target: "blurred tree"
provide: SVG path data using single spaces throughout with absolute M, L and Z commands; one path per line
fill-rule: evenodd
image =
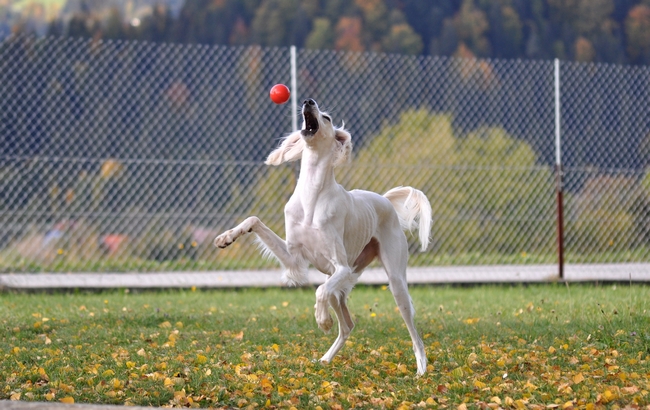
M 596 55 L 595 49 L 590 41 L 584 37 L 581 36 L 576 40 L 575 45 L 575 60 L 581 62 L 593 62 Z
M 359 52 L 365 50 L 361 37 L 362 29 L 362 20 L 358 17 L 341 17 L 338 22 L 335 31 L 336 35 L 335 46 L 335 50 L 354 51 Z
M 298 0 L 264 0 L 257 9 L 251 26 L 252 34 L 252 41 L 256 44 L 268 46 L 276 46 L 289 45 L 290 33 L 289 29 L 296 16 L 296 13 L 299 8 Z
M 312 49 L 326 49 L 334 47 L 334 33 L 330 21 L 326 18 L 323 17 L 315 19 L 313 27 L 305 42 L 305 47 Z
M 614 10 L 614 0 L 580 0 L 577 5 L 577 13 L 578 17 L 573 23 L 575 26 L 578 33 L 587 36 L 592 36 L 604 30 L 608 30 L 608 25 L 611 24 L 611 20 L 610 16 Z
M 630 59 L 634 63 L 646 64 L 650 62 L 650 6 L 642 4 L 636 6 L 631 9 L 625 21 L 625 33 L 627 37 L 627 49 Z
M 613 0 L 548 0 L 550 13 L 550 23 L 558 31 L 557 40 L 562 42 L 562 46 L 554 45 L 554 55 L 560 57 L 568 57 L 564 54 L 569 51 L 568 55 L 577 61 L 600 61 L 615 62 L 620 59 L 621 54 L 609 49 L 621 46 L 620 37 L 617 33 L 619 24 L 611 18 L 615 8 Z M 585 39 L 593 48 L 593 55 L 589 56 L 589 60 L 585 60 L 587 49 Z
M 228 44 L 233 36 L 238 42 L 242 42 L 242 36 L 246 37 L 246 29 L 254 11 L 250 8 L 258 6 L 258 1 L 247 1 L 241 2 L 234 0 L 221 0 L 217 1 L 207 0 L 196 0 L 189 2 L 184 2 L 173 30 L 166 30 L 172 32 L 170 41 L 182 41 L 194 43 L 217 44 Z M 159 26 L 163 19 L 158 16 Z M 166 6 L 165 14 L 170 13 Z M 153 10 L 159 9 L 160 4 Z
M 92 25 L 92 21 L 86 13 L 76 12 L 72 17 L 68 25 L 67 35 L 71 37 L 90 37 L 92 33 L 91 31 Z
M 417 55 L 421 53 L 423 48 L 423 43 L 421 38 L 407 22 L 403 14 L 397 10 L 392 10 L 390 18 L 390 29 L 386 35 L 382 39 L 381 47 L 383 52 L 392 53 L 399 53 Z
M 174 23 L 171 13 L 167 6 L 163 4 L 157 4 L 153 9 L 153 13 L 145 17 L 138 28 L 139 34 L 139 39 L 157 42 L 163 42 L 172 40 L 172 31 Z
M 383 0 L 355 0 L 355 4 L 361 11 L 363 18 L 363 24 L 362 28 L 363 34 L 363 41 L 368 49 L 376 51 L 381 51 L 381 40 L 389 30 L 389 11 Z
M 229 44 L 234 46 L 247 44 L 249 41 L 250 31 L 244 19 L 240 16 L 236 18 L 231 34 L 229 38 Z
M 490 41 L 493 51 L 493 57 L 502 58 L 516 58 L 522 52 L 523 36 L 523 24 L 518 14 L 515 9 L 509 6 L 501 6 L 497 3 L 493 2 L 490 7 L 488 16 L 490 27 Z
M 466 45 L 471 50 L 474 55 L 481 57 L 486 57 L 490 55 L 491 50 L 491 46 L 487 36 L 489 25 L 486 14 L 480 9 L 476 7 L 473 0 L 463 0 L 460 11 L 454 17 L 453 22 L 460 41 Z
M 105 27 L 103 31 L 104 37 L 107 39 L 113 39 L 117 40 L 125 38 L 124 19 L 121 12 L 117 7 L 112 7 L 109 12 L 109 15 L 104 25 Z
M 594 54 L 589 61 L 600 62 L 645 64 L 650 60 L 646 55 L 644 9 L 650 6 L 650 0 L 437 0 L 433 2 L 414 0 L 202 0 L 184 1 L 177 18 L 170 14 L 164 0 L 155 4 L 151 15 L 143 17 L 140 25 L 125 25 L 120 16 L 124 6 L 107 5 L 97 0 L 79 0 L 79 5 L 70 8 L 72 19 L 48 22 L 48 33 L 52 35 L 136 39 L 193 43 L 242 45 L 283 46 L 291 45 L 361 51 L 366 50 L 411 54 L 454 55 L 462 42 L 475 57 L 550 59 L 556 57 L 584 62 L 587 42 L 593 47 Z M 17 30 L 29 30 L 29 24 L 18 24 Z M 332 35 L 325 33 L 329 24 Z
M 439 42 L 434 39 L 430 45 L 430 50 L 431 54 L 437 54 L 445 56 L 452 56 L 459 46 L 459 36 L 453 21 L 450 19 L 444 19 L 443 26 Z
M 323 11 L 326 17 L 331 21 L 337 21 L 343 16 L 350 16 L 355 14 L 357 10 L 355 3 L 348 0 L 325 0 L 324 2 Z
M 50 36 L 64 36 L 66 27 L 62 21 L 58 19 L 54 19 L 49 22 L 47 29 L 47 35 Z M 0 35 L 2 32 L 2 23 L 0 23 Z

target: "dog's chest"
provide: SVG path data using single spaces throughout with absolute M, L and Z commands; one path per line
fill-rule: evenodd
M 321 203 L 310 209 L 298 200 L 290 200 L 285 207 L 285 220 L 286 240 L 289 251 L 293 254 L 300 254 L 317 267 L 323 263 L 332 259 L 335 253 L 333 246 L 342 240 L 342 229 L 337 228 L 344 222 L 338 220 L 342 215 L 337 215 L 330 204 Z

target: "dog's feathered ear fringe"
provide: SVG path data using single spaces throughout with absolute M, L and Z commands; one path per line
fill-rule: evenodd
M 339 144 L 333 163 L 335 167 L 341 165 L 351 162 L 352 146 L 351 134 L 343 128 L 344 126 L 343 124 L 342 127 L 335 130 L 335 138 Z
M 301 136 L 301 131 L 299 130 L 289 135 L 283 139 L 279 147 L 272 151 L 267 158 L 265 162 L 266 165 L 272 165 L 276 166 L 286 162 L 292 162 L 301 159 L 305 144 L 305 143 Z
M 279 147 L 272 151 L 267 158 L 265 162 L 266 165 L 272 165 L 276 166 L 286 162 L 291 162 L 301 159 L 303 151 L 305 147 L 305 143 L 300 130 L 289 135 L 283 139 Z M 352 150 L 351 134 L 343 128 L 339 128 L 335 130 L 335 138 L 338 143 L 333 162 L 334 166 L 342 165 L 350 162 Z

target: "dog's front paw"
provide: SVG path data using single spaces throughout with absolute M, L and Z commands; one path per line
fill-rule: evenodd
M 233 235 L 233 230 L 230 230 L 216 237 L 213 242 L 216 247 L 222 248 L 222 249 L 227 247 L 233 243 L 236 239 L 237 237 Z
M 230 245 L 238 238 L 243 235 L 247 233 L 253 232 L 254 226 L 260 222 L 259 218 L 253 216 L 247 218 L 244 222 L 216 237 L 213 242 L 215 246 L 221 248 L 225 248 Z
M 323 332 L 328 333 L 330 333 L 329 332 L 333 326 L 333 320 L 330 314 L 326 313 L 325 315 L 316 315 L 316 319 L 318 326 Z

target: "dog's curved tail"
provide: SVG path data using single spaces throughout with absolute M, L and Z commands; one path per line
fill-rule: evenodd
M 432 209 L 429 200 L 423 192 L 414 188 L 408 187 L 397 187 L 390 190 L 383 195 L 391 202 L 397 213 L 402 228 L 411 231 L 415 228 L 418 228 L 419 237 L 422 251 L 426 250 L 429 244 L 432 221 Z

